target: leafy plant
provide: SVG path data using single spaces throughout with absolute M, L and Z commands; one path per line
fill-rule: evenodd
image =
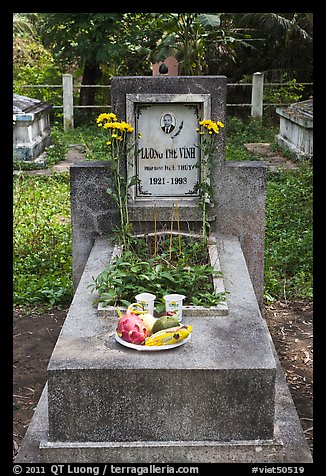
M 298 169 L 285 171 L 275 174 L 269 173 L 267 183 L 266 216 L 265 265 L 265 297 L 267 301 L 277 299 L 312 298 L 312 209 L 312 169 L 309 163 L 298 164 Z
M 57 174 L 50 176 L 28 176 L 18 175 L 14 179 L 13 228 L 13 267 L 14 305 L 41 305 L 45 307 L 59 306 L 70 301 L 72 294 L 71 257 L 71 236 L 69 190 L 69 174 Z
M 296 81 L 295 77 L 294 79 L 289 80 L 285 81 L 283 85 L 276 88 L 271 86 L 264 88 L 264 102 L 275 104 L 289 104 L 297 102 L 302 98 L 302 93 L 304 89 L 304 86 Z
M 158 313 L 165 308 L 163 296 L 170 293 L 178 293 L 187 296 L 185 303 L 192 305 L 201 305 L 207 307 L 218 304 L 224 297 L 223 293 L 215 294 L 210 276 L 215 275 L 221 275 L 207 261 L 207 249 L 202 242 L 182 238 L 182 250 L 180 254 L 179 241 L 176 236 L 173 241 L 173 254 L 170 253 L 170 240 L 167 238 L 159 243 L 160 254 L 155 256 L 147 254 L 153 251 L 153 244 L 146 243 L 143 239 L 134 241 L 132 250 L 123 251 L 122 255 L 115 258 L 100 275 L 94 278 L 94 282 L 91 286 L 93 290 L 98 290 L 99 296 L 97 301 L 113 306 L 127 306 L 134 301 L 135 295 L 142 292 L 149 292 L 155 294 L 160 302 L 156 309 Z

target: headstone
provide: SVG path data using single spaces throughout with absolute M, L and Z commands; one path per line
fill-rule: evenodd
M 140 104 L 135 107 L 136 123 L 136 133 L 144 131 L 137 144 L 138 152 L 136 163 L 140 185 L 135 191 L 135 198 L 148 197 L 183 197 L 195 194 L 194 188 L 199 179 L 200 170 L 199 165 L 200 154 L 199 147 L 199 136 L 196 138 L 195 132 L 198 127 L 199 110 L 198 105 L 179 104 L 171 106 L 169 101 L 167 104 Z
M 13 154 L 14 160 L 25 161 L 31 161 L 35 160 L 43 153 L 45 149 L 51 143 L 50 132 L 51 134 L 50 123 L 50 113 L 52 106 L 39 100 L 16 94 L 13 94 L 13 120 L 14 124 L 13 131 Z

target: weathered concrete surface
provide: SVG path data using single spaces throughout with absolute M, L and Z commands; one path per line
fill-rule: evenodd
M 249 387 L 255 393 L 260 394 L 254 383 L 264 383 L 266 392 L 270 391 L 269 380 L 277 359 L 267 327 L 260 315 L 258 307 L 252 299 L 254 295 L 252 287 L 245 290 L 246 273 L 238 273 L 244 264 L 235 251 L 238 246 L 236 237 L 223 241 L 221 251 L 222 270 L 228 262 L 227 272 L 236 273 L 237 280 L 227 280 L 228 289 L 235 298 L 229 302 L 231 316 L 214 318 L 213 329 L 199 355 L 196 349 L 202 336 L 200 331 L 208 318 L 193 318 L 194 331 L 193 339 L 184 346 L 174 350 L 155 353 L 139 353 L 123 347 L 111 340 L 116 321 L 97 317 L 96 309 L 92 304 L 94 297 L 87 288 L 90 281 L 106 263 L 110 252 L 106 237 L 97 239 L 97 252 L 89 260 L 50 362 L 49 367 L 53 385 L 57 376 L 62 380 L 64 373 L 72 375 L 72 389 L 67 388 L 69 378 L 62 387 L 76 400 L 80 391 L 89 398 L 92 393 L 99 396 L 97 385 L 101 387 L 101 379 L 95 380 L 96 386 L 75 385 L 74 376 L 91 363 L 95 375 L 99 369 L 109 368 L 110 354 L 114 355 L 115 364 L 111 359 L 111 369 L 116 373 L 123 365 L 126 376 L 136 366 L 159 368 L 158 376 L 171 369 L 181 372 L 183 366 L 186 375 L 194 366 L 194 372 L 203 382 L 207 373 L 203 366 L 210 367 L 211 374 L 218 370 L 226 377 L 229 368 L 235 376 L 241 368 L 244 376 L 252 369 L 255 376 L 265 377 L 261 380 L 249 379 L 253 385 L 233 390 L 239 404 L 243 404 L 245 410 L 252 409 L 250 402 L 242 401 L 241 392 L 247 392 Z M 181 462 L 185 461 L 210 462 L 311 462 L 311 457 L 291 397 L 278 363 L 277 372 L 275 402 L 275 422 L 280 431 L 279 436 L 284 446 L 284 459 L 277 433 L 272 432 L 268 441 L 218 441 L 213 438 L 213 433 L 218 434 L 219 423 L 225 419 L 222 413 L 231 410 L 230 417 L 237 417 L 231 402 L 223 401 L 220 412 L 215 413 L 216 426 L 209 424 L 210 438 L 203 440 L 194 437 L 204 431 L 202 425 L 198 430 L 194 427 L 198 422 L 193 411 L 185 420 L 182 427 L 186 440 L 178 429 L 175 433 L 179 440 L 157 441 L 145 440 L 141 443 L 132 439 L 130 435 L 135 434 L 133 425 L 129 427 L 122 422 L 121 430 L 116 418 L 113 422 L 112 434 L 118 435 L 125 431 L 125 441 L 59 441 L 49 440 L 46 415 L 47 405 L 45 392 L 41 399 L 16 461 L 85 462 L 103 462 L 112 459 L 118 462 Z M 116 412 L 124 418 L 124 406 L 131 389 L 128 382 L 125 392 L 118 394 L 113 392 L 112 387 L 118 389 L 120 383 L 114 382 L 110 391 L 109 385 L 102 385 L 102 401 L 92 400 L 98 409 L 110 395 Z M 91 435 L 97 435 L 89 416 L 95 416 L 94 409 L 80 408 L 84 414 L 74 420 L 66 413 L 72 427 L 83 421 L 90 426 Z M 169 407 L 155 415 L 155 424 L 162 428 L 162 417 L 174 417 L 176 401 L 169 400 Z M 252 418 L 262 417 L 264 422 L 259 431 L 264 431 L 269 425 L 272 403 L 265 400 L 267 415 L 261 416 L 262 405 Z M 62 410 L 55 406 L 59 412 L 57 421 L 55 413 L 50 414 L 50 424 L 59 434 Z M 207 386 L 209 399 L 216 408 L 216 398 L 219 391 L 212 383 L 212 387 Z M 181 390 L 179 403 L 182 411 L 183 405 L 189 405 L 188 395 Z M 145 395 L 145 405 L 151 391 L 157 392 L 150 381 L 150 388 Z M 160 404 L 168 397 L 162 388 Z M 49 404 L 53 406 L 53 396 L 49 395 Z M 81 427 L 73 430 L 81 436 Z M 234 437 L 238 430 L 234 420 Z M 36 447 L 42 439 L 41 450 Z M 186 366 L 184 355 L 188 356 Z M 122 405 L 116 405 L 119 398 Z M 195 390 L 187 387 L 190 393 Z M 250 426 L 249 433 L 255 430 Z M 67 404 L 61 400 L 62 406 Z M 273 392 L 269 397 L 274 398 Z M 134 382 L 137 389 L 138 382 Z
M 50 132 L 51 134 L 50 121 L 50 112 L 52 108 L 51 104 L 40 101 L 40 100 L 23 96 L 17 94 L 13 94 L 13 117 L 14 121 L 13 132 L 13 156 L 14 160 L 25 161 L 37 161 L 46 147 L 50 145 L 51 141 Z
M 91 318 L 86 300 L 86 275 L 90 284 L 89 267 L 81 285 L 84 289 L 81 299 L 77 293 L 48 366 L 50 440 L 55 441 L 110 441 L 159 440 L 198 439 L 227 441 L 233 439 L 271 439 L 273 433 L 275 363 L 265 329 L 262 325 L 260 313 L 237 237 L 223 241 L 225 250 L 217 249 L 225 254 L 228 245 L 231 249 L 221 268 L 225 276 L 225 289 L 230 291 L 228 316 L 204 317 L 187 317 L 187 323 L 194 326 L 192 340 L 185 346 L 173 351 L 144 353 L 122 348 L 113 337 L 116 320 Z M 92 268 L 104 259 L 107 243 L 97 239 L 88 263 Z
M 108 184 L 107 182 L 108 170 L 105 162 L 95 161 L 83 162 L 73 164 L 70 168 L 70 193 L 71 213 L 72 235 L 72 256 L 73 278 L 74 289 L 76 289 L 82 274 L 96 236 L 100 236 L 104 234 L 112 234 L 112 227 L 118 223 L 118 211 L 113 205 L 106 191 Z
M 227 78 L 224 76 L 182 76 L 174 77 L 158 76 L 154 77 L 146 76 L 129 76 L 125 77 L 113 77 L 111 83 L 111 103 L 112 109 L 119 119 L 126 120 L 126 94 L 211 94 L 211 120 L 225 122 L 226 112 L 226 96 Z M 219 161 L 225 161 L 225 135 L 222 129 L 217 142 L 216 155 Z
M 313 99 L 308 100 L 292 104 L 288 107 L 277 107 L 276 112 L 280 118 L 280 123 L 279 132 L 275 138 L 276 143 L 285 149 L 294 153 L 299 160 L 303 157 L 312 158 L 313 154 Z
M 182 463 L 187 462 L 198 463 L 202 462 L 215 463 L 223 462 L 238 463 L 312 463 L 312 458 L 290 393 L 278 361 L 277 366 L 275 419 L 276 420 L 275 437 L 272 441 L 230 442 L 192 442 L 188 441 L 160 442 L 49 442 L 48 435 L 47 386 L 45 387 L 19 452 L 15 459 L 15 463 L 38 463 L 42 462 L 59 463 L 87 463 L 115 461 L 117 463 Z
M 238 236 L 258 302 L 261 308 L 263 304 L 264 272 L 264 250 L 265 228 L 265 200 L 266 196 L 265 183 L 265 177 L 266 167 L 259 161 L 226 161 L 220 171 L 216 195 L 216 220 L 214 224 L 215 231 L 228 235 Z
M 216 215 L 216 220 L 213 224 L 215 231 L 239 237 L 257 299 L 261 307 L 263 299 L 264 269 L 265 196 L 265 169 L 261 162 L 235 162 L 227 161 L 224 166 L 219 167 L 216 191 L 216 207 L 211 211 L 213 219 Z M 107 186 L 107 170 L 104 162 L 83 162 L 74 164 L 70 169 L 71 211 L 72 228 L 73 280 L 76 289 L 84 268 L 92 246 L 96 236 L 112 234 L 113 226 L 117 224 L 118 212 L 110 200 L 106 192 Z M 179 206 L 180 221 L 182 231 L 199 231 L 202 213 L 198 205 L 180 201 Z M 134 227 L 135 232 L 140 231 L 153 232 L 154 203 L 143 201 L 141 207 L 130 206 L 131 210 L 136 207 Z M 171 219 L 171 207 L 164 208 L 161 203 L 162 221 L 158 222 L 158 229 L 170 229 Z

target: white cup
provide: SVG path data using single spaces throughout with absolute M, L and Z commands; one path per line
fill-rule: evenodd
M 156 297 L 154 294 L 148 293 L 142 293 L 135 296 L 136 301 L 142 306 L 144 310 L 153 315 L 154 311 L 154 301 Z
M 166 313 L 167 315 L 172 314 L 172 315 L 177 317 L 177 318 L 180 323 L 182 320 L 182 305 L 183 301 L 186 297 L 186 296 L 178 294 L 168 294 L 170 295 L 166 295 L 162 298 L 165 300 L 166 306 Z

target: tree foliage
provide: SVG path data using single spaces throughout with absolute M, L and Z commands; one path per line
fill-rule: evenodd
M 229 19 L 228 15 L 223 13 L 172 13 L 168 14 L 162 14 L 158 19 L 159 24 L 158 27 L 161 31 L 161 38 L 151 56 L 154 61 L 162 61 L 167 57 L 173 55 L 177 58 L 180 64 L 180 75 L 188 75 L 215 74 L 212 70 L 217 63 L 221 65 L 229 60 L 234 61 L 234 44 L 238 42 L 245 42 L 245 39 L 237 33 Z
M 286 75 L 290 79 L 294 78 L 302 82 L 312 82 L 312 55 L 313 17 L 311 13 L 125 13 L 54 13 L 14 14 L 14 54 L 21 60 L 24 56 L 27 63 L 33 68 L 31 51 L 28 51 L 28 42 L 36 42 L 44 47 L 62 73 L 69 71 L 81 77 L 82 84 L 107 84 L 113 75 L 152 75 L 151 63 L 164 60 L 168 56 L 174 55 L 179 60 L 179 75 L 226 75 L 230 82 L 235 82 L 256 71 L 264 71 L 266 79 L 279 80 Z M 95 95 L 99 94 L 95 88 L 81 88 L 80 97 L 80 105 L 94 104 Z
M 255 50 L 241 49 L 238 52 L 238 61 L 233 75 L 235 81 L 239 80 L 244 74 L 251 74 L 256 71 L 262 71 L 266 73 L 266 77 L 277 80 L 286 73 L 288 77 L 296 78 L 303 82 L 312 80 L 313 54 L 312 50 L 313 32 L 313 17 L 312 13 L 248 13 L 244 14 L 235 14 L 234 19 L 240 28 L 245 28 L 250 32 Z
M 15 93 L 25 95 L 27 90 L 22 86 L 32 84 L 57 84 L 61 82 L 61 65 L 55 63 L 54 59 L 51 53 L 43 44 L 39 35 L 38 26 L 38 18 L 37 14 L 26 13 L 22 14 L 16 12 L 13 16 L 13 75 L 14 81 L 13 88 Z M 34 98 L 50 102 L 54 104 L 60 104 L 62 94 L 59 90 L 42 88 L 32 88 L 29 92 Z
M 13 16 L 13 31 L 14 37 L 29 37 L 30 35 L 34 36 L 36 31 L 34 26 L 33 24 L 33 20 L 35 20 L 34 14 L 28 13 L 14 13 Z
M 63 58 L 70 61 L 74 59 L 83 69 L 82 78 L 82 84 L 97 84 L 102 77 L 104 71 L 114 74 L 130 74 L 130 70 L 140 75 L 147 66 L 150 71 L 147 59 L 149 53 L 155 44 L 155 32 L 152 28 L 152 22 L 154 18 L 153 14 L 130 13 L 51 13 L 42 15 L 42 35 L 45 44 L 53 53 L 56 58 Z M 81 89 L 81 104 L 93 104 L 95 92 L 88 88 Z

